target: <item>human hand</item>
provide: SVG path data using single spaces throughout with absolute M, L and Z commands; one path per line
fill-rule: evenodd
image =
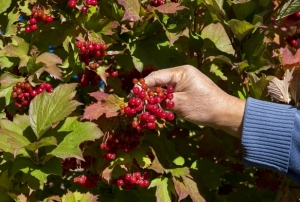
M 243 118 L 245 107 L 245 101 L 239 99 L 228 94 L 219 88 L 215 83 L 193 66 L 187 65 L 161 70 L 153 72 L 145 78 L 146 84 L 150 87 L 170 85 L 174 87 L 174 96 L 173 100 L 176 106 L 171 110 L 184 119 L 199 125 L 216 127 L 221 129 L 236 137 L 241 137 L 242 125 Z

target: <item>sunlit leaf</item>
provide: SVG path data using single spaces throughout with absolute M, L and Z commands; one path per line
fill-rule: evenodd
M 59 86 L 51 93 L 44 92 L 33 99 L 30 104 L 29 114 L 31 126 L 37 137 L 40 138 L 53 124 L 58 122 L 62 120 L 66 117 L 73 112 L 80 103 L 74 100 L 72 100 L 76 93 L 75 89 L 78 84 L 65 84 Z
M 213 42 L 218 49 L 229 54 L 234 54 L 235 52 L 235 51 L 232 46 L 231 42 L 223 26 L 219 23 L 215 23 L 210 24 L 203 29 L 201 33 L 201 37 L 204 39 L 208 38 L 209 39 Z

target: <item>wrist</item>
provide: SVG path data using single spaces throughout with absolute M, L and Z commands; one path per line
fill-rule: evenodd
M 219 128 L 223 130 L 231 135 L 236 137 L 241 138 L 242 134 L 242 128 L 245 109 L 246 101 L 240 99 L 233 96 L 228 95 L 226 98 L 222 100 L 222 104 L 220 104 L 216 111 L 216 115 L 214 117 L 214 125 L 213 127 Z

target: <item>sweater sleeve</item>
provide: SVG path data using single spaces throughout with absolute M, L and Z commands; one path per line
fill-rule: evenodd
M 243 124 L 242 144 L 244 151 L 243 161 L 246 166 L 268 168 L 284 174 L 290 177 L 295 181 L 300 184 L 300 112 L 294 107 L 289 105 L 272 103 L 249 98 L 247 101 Z

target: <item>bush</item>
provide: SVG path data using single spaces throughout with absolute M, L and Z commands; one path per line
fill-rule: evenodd
M 299 100 L 298 82 L 289 83 L 293 73 L 293 82 L 298 78 L 297 70 L 299 65 L 298 38 L 297 28 L 300 17 L 300 0 L 278 0 L 227 1 L 211 0 L 61 0 L 1 0 L 0 5 L 0 186 L 0 201 L 129 201 L 133 202 L 144 201 L 245 201 L 296 201 L 300 194 L 299 189 L 291 180 L 269 170 L 244 167 L 241 161 L 243 152 L 239 140 L 229 136 L 220 130 L 194 125 L 183 120 L 172 113 L 172 86 L 150 89 L 144 84 L 143 78 L 155 70 L 188 64 L 197 67 L 225 91 L 242 99 L 250 96 L 257 99 L 281 102 L 297 105 Z M 153 103 L 166 102 L 167 108 L 153 109 L 144 100 L 144 96 L 153 96 Z M 291 94 L 287 93 L 290 86 Z

